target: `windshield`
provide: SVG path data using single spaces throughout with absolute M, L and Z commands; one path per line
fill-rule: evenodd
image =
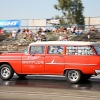
M 98 55 L 100 55 L 100 47 L 97 45 L 94 46 L 94 47 Z
M 24 54 L 28 53 L 28 48 L 27 46 L 23 53 L 26 53 Z

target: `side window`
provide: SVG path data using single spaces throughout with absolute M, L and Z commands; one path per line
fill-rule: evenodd
M 64 46 L 48 46 L 48 54 L 63 54 L 64 48 L 63 50 Z
M 94 46 L 94 47 L 98 55 L 99 54 L 100 56 L 100 47 L 97 45 Z
M 45 46 L 31 46 L 30 49 L 30 54 L 44 54 L 45 50 Z
M 66 54 L 69 55 L 94 55 L 95 54 L 93 50 L 90 46 L 66 46 Z

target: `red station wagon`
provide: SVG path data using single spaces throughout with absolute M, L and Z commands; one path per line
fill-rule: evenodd
M 64 75 L 69 83 L 76 83 L 82 80 L 86 80 L 90 78 L 92 75 L 96 75 L 100 74 L 100 49 L 97 43 L 93 42 L 89 42 L 73 41 L 48 41 L 44 42 L 37 42 L 31 43 L 23 53 L 1 53 L 0 56 L 0 78 L 3 80 L 8 80 L 12 78 L 15 72 L 19 77 L 24 77 L 27 75 L 49 75 Z

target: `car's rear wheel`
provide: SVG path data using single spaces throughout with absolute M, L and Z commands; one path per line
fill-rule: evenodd
M 78 83 L 81 79 L 82 74 L 81 73 L 79 70 L 67 70 L 66 73 L 66 78 L 69 83 Z
M 14 72 L 10 65 L 6 64 L 4 64 L 0 66 L 0 78 L 3 80 L 8 80 L 12 78 L 14 74 Z

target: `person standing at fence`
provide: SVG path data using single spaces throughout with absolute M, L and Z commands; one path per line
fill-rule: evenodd
M 75 35 L 79 35 L 79 30 L 80 29 L 76 28 L 75 33 Z
M 43 30 L 41 34 L 43 37 L 45 34 L 45 32 Z
M 23 37 L 25 40 L 27 36 L 26 35 L 26 29 L 23 29 L 22 31 Z
M 42 36 L 41 39 L 41 41 L 46 41 L 46 36 Z
M 15 28 L 12 32 L 12 38 L 15 39 L 16 39 L 16 30 Z
M 59 41 L 63 41 L 63 37 L 64 38 L 61 34 L 59 37 Z
M 57 30 L 55 26 L 52 30 L 52 31 L 55 35 L 57 32 Z
M 91 32 L 94 33 L 96 32 L 95 26 L 91 26 Z
M 44 26 L 42 29 L 43 32 L 46 32 L 46 28 Z
M 79 34 L 80 36 L 83 32 L 82 28 L 79 28 Z
M 91 29 L 89 28 L 86 33 L 87 34 L 87 38 L 90 39 L 91 33 Z
M 68 41 L 68 36 L 64 36 L 63 41 Z
M 28 38 L 31 42 L 32 40 L 32 33 L 33 33 L 30 29 L 29 31 Z
M 17 34 L 21 32 L 20 28 L 18 28 L 16 32 Z
M 29 34 L 29 29 L 26 29 L 26 35 L 28 38 Z

